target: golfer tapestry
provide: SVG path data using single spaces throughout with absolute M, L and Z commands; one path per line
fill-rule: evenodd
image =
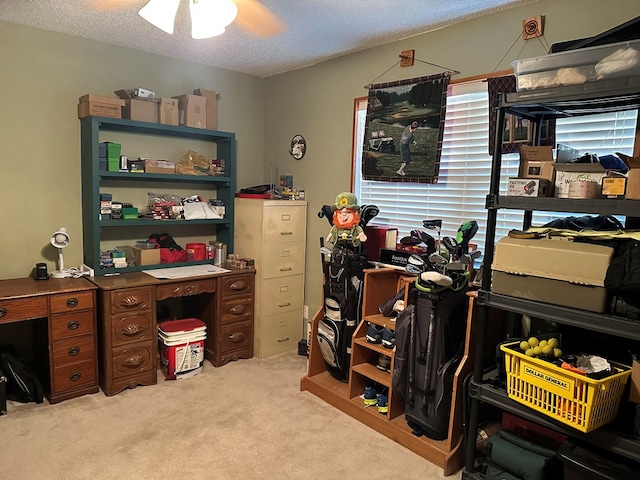
M 427 183 L 437 183 L 443 135 L 449 72 L 432 76 L 369 86 L 368 103 L 362 157 L 362 166 L 363 178 L 367 180 L 381 181 Z

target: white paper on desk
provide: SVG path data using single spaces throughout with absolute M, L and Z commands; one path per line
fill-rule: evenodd
M 143 270 L 144 273 L 159 279 L 173 279 L 216 274 L 230 272 L 230 270 L 212 265 L 205 264 L 200 265 L 177 267 L 149 270 Z

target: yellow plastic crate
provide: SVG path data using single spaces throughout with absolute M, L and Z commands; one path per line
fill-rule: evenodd
M 499 346 L 505 355 L 505 365 L 507 376 L 507 392 L 509 397 L 544 414 L 583 432 L 589 432 L 612 421 L 616 417 L 625 385 L 631 373 L 631 367 L 609 361 L 613 370 L 612 375 L 600 380 L 590 378 L 559 367 L 545 360 L 526 356 L 519 348 L 519 341 Z

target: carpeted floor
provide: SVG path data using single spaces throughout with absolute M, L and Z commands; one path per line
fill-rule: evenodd
M 439 468 L 307 392 L 299 392 L 299 381 L 306 371 L 306 358 L 292 352 L 264 359 L 243 360 L 215 368 L 206 362 L 202 373 L 194 377 L 176 381 L 165 381 L 159 373 L 158 385 L 139 387 L 108 398 L 101 392 L 51 405 L 21 404 L 9 402 L 9 413 L 0 418 L 0 478 L 8 480 L 143 479 L 216 479 L 259 479 L 388 480 L 392 478 L 407 480 L 460 479 L 460 473 L 445 478 Z

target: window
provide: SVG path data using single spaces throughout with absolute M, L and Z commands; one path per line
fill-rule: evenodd
M 366 99 L 356 102 L 355 125 L 354 190 L 361 204 L 373 204 L 379 207 L 381 213 L 371 222 L 375 224 L 398 226 L 401 237 L 413 229 L 423 229 L 422 221 L 426 219 L 443 219 L 441 236 L 455 236 L 458 228 L 464 221 L 475 220 L 480 224 L 478 233 L 472 242 L 483 248 L 486 223 L 485 199 L 489 188 L 491 157 L 488 153 L 488 95 L 485 81 L 450 84 L 449 88 L 439 179 L 437 184 L 421 184 L 368 181 L 361 179 L 360 162 L 366 114 Z M 632 154 L 637 117 L 637 110 L 557 120 L 556 141 L 585 153 L 608 154 L 615 152 Z M 509 230 L 522 228 L 523 211 L 502 209 L 497 212 L 496 239 L 505 236 Z M 518 154 L 502 155 L 501 194 L 505 194 L 508 178 L 518 176 Z M 542 225 L 550 220 L 568 214 L 548 212 L 534 213 L 533 225 Z

